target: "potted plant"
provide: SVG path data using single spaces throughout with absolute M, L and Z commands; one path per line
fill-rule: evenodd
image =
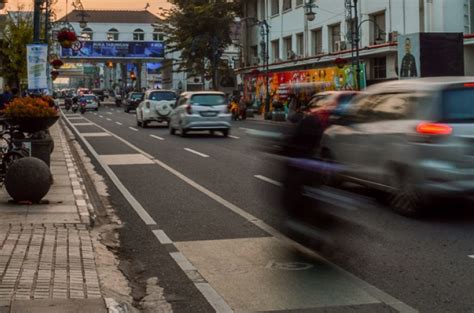
M 55 69 L 57 69 L 61 68 L 61 66 L 65 63 L 62 60 L 58 59 L 54 59 L 54 60 L 50 62 L 51 66 Z
M 29 97 L 17 98 L 10 102 L 5 108 L 3 112 L 5 117 L 10 125 L 13 125 L 18 127 L 20 131 L 28 133 L 34 133 L 39 131 L 46 130 L 54 124 L 60 116 L 52 98 L 42 96 L 44 97 Z
M 51 71 L 50 75 L 51 74 L 52 81 L 53 80 L 54 80 L 59 76 L 59 72 L 55 70 Z
M 76 41 L 77 41 L 77 36 L 75 32 L 68 29 L 63 29 L 58 33 L 57 38 L 58 42 L 60 43 L 63 48 L 71 48 L 73 43 Z

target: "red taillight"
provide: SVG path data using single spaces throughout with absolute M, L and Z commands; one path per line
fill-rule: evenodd
M 186 109 L 186 113 L 190 115 L 192 114 L 192 109 L 191 105 L 187 105 Z
M 418 133 L 426 135 L 450 135 L 452 132 L 452 128 L 448 125 L 437 123 L 424 122 L 417 125 L 416 130 Z
M 474 87 L 474 83 L 466 83 L 465 82 L 464 87 Z

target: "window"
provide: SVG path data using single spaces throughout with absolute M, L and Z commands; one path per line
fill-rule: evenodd
M 279 13 L 279 0 L 271 0 L 271 14 L 272 16 L 280 14 Z
M 336 25 L 329 26 L 328 31 L 329 29 L 329 42 L 330 52 L 336 52 L 340 51 L 340 43 L 341 37 L 340 28 L 340 24 L 336 24 Z
M 110 41 L 115 41 L 119 40 L 119 33 L 117 29 L 113 28 L 109 30 L 107 34 L 107 40 Z
M 323 53 L 322 48 L 322 28 L 314 30 L 311 31 L 312 41 L 312 54 L 315 55 L 321 54 Z
M 265 0 L 260 0 L 259 3 L 259 18 L 260 20 L 264 20 L 266 18 L 266 14 L 265 9 L 266 11 L 265 4 Z
M 348 19 L 346 22 L 346 38 L 349 44 L 352 45 L 353 43 L 353 39 L 355 39 L 355 34 L 356 30 L 355 19 Z M 355 45 L 355 42 L 354 43 Z
M 162 33 L 154 32 L 153 35 L 153 41 L 164 41 L 164 35 Z
M 148 98 L 151 100 L 156 101 L 161 101 L 165 100 L 167 101 L 176 100 L 176 94 L 173 92 L 153 92 L 151 93 L 150 93 Z
M 296 0 L 296 7 L 304 5 L 303 4 L 303 0 Z
M 287 60 L 295 58 L 294 57 L 294 53 L 292 49 L 292 37 L 291 36 L 283 38 L 283 44 L 284 52 L 283 52 L 286 57 Z
M 370 18 L 373 22 L 370 27 L 371 27 L 370 31 L 371 37 L 371 44 L 377 44 L 385 42 L 385 12 L 381 13 L 372 15 Z
M 296 34 L 296 54 L 300 56 L 303 56 L 304 54 L 304 35 L 303 33 L 300 33 Z
M 133 40 L 136 41 L 143 41 L 144 39 L 144 31 L 141 29 L 136 29 L 135 31 L 134 29 L 133 36 Z
M 212 94 L 208 94 L 206 95 L 196 95 L 192 96 L 191 101 L 190 99 L 191 104 L 201 106 L 207 106 L 224 105 L 225 103 L 225 97 L 222 95 Z
M 292 6 L 292 0 L 283 0 L 283 12 L 290 10 L 291 10 Z
M 271 42 L 272 54 L 272 58 L 273 62 L 275 62 L 280 59 L 279 46 L 279 40 L 275 40 Z
M 380 58 L 376 58 L 372 59 L 372 75 L 373 79 L 384 79 L 387 77 L 386 64 L 386 57 L 382 57 Z
M 415 114 L 416 99 L 413 94 L 403 93 L 385 93 L 383 94 L 378 94 L 365 97 L 354 105 L 355 113 L 354 117 L 356 122 L 360 122 L 364 123 L 381 121 L 386 120 L 397 120 L 411 118 Z
M 86 41 L 90 41 L 93 40 L 93 30 L 89 28 L 84 28 L 81 33 L 82 40 Z

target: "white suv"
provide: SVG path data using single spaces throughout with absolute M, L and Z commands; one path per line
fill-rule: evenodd
M 145 93 L 144 99 L 138 106 L 136 110 L 136 118 L 137 126 L 147 127 L 150 122 L 165 122 L 169 125 L 170 116 L 172 108 L 176 101 L 176 93 L 171 90 L 150 90 Z

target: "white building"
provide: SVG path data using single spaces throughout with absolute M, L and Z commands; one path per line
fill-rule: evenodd
M 332 64 L 336 58 L 352 59 L 351 44 L 351 10 L 346 7 L 353 4 L 353 0 L 316 0 L 317 7 L 313 9 L 317 17 L 311 22 L 305 15 L 305 3 L 309 0 L 246 0 L 244 4 L 244 20 L 242 42 L 242 67 L 239 72 L 244 74 L 263 69 L 262 47 L 260 43 L 264 37 L 259 26 L 254 20 L 266 21 L 270 27 L 269 38 L 269 70 L 276 71 L 319 68 Z M 397 78 L 397 35 L 425 32 L 459 32 L 464 34 L 465 75 L 474 75 L 474 4 L 474 0 L 358 0 L 358 5 L 360 32 L 360 51 L 361 61 L 365 64 L 368 83 Z

